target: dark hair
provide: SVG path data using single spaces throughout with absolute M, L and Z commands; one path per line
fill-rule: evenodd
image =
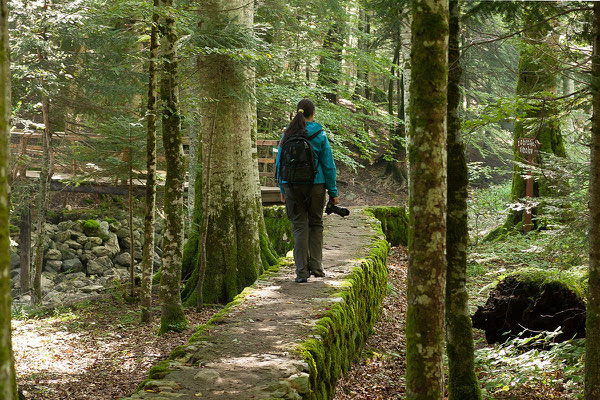
M 296 114 L 285 131 L 284 135 L 280 142 L 280 147 L 290 136 L 297 135 L 302 135 L 306 136 L 306 118 L 311 117 L 314 113 L 315 107 L 312 101 L 308 99 L 303 99 L 298 103 L 297 108 L 297 112 Z

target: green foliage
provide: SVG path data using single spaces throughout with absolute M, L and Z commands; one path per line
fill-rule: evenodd
M 559 332 L 543 332 L 535 336 L 526 338 L 518 337 L 510 340 L 503 344 L 490 347 L 484 347 L 476 350 L 476 365 L 488 396 L 492 399 L 501 392 L 526 393 L 539 386 L 551 387 L 561 392 L 564 397 L 575 398 L 580 395 L 583 384 L 583 371 L 584 339 L 579 339 L 556 343 L 552 340 Z

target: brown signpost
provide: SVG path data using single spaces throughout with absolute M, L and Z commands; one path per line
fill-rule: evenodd
M 521 138 L 517 140 L 517 148 L 520 154 L 526 158 L 529 165 L 526 181 L 526 197 L 533 198 L 533 182 L 532 167 L 533 167 L 535 158 L 542 144 L 536 138 Z M 531 206 L 528 204 L 525 209 L 524 224 L 524 231 L 527 232 L 531 231 L 532 227 L 532 219 Z

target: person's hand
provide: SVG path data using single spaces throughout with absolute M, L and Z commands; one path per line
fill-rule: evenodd
M 335 205 L 337 205 L 339 202 L 339 196 L 335 197 L 332 197 L 333 203 Z
M 281 202 L 285 204 L 285 199 L 284 194 L 281 194 Z

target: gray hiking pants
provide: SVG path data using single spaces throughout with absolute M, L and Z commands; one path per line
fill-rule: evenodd
M 308 278 L 312 272 L 318 274 L 323 273 L 322 260 L 323 232 L 323 211 L 325 200 L 325 184 L 314 184 L 310 194 L 311 185 L 296 185 L 292 186 L 284 184 L 284 193 L 286 204 L 286 214 L 291 223 L 292 231 L 295 243 L 293 252 L 296 269 L 297 278 Z M 306 199 L 310 195 L 310 202 L 307 207 Z

